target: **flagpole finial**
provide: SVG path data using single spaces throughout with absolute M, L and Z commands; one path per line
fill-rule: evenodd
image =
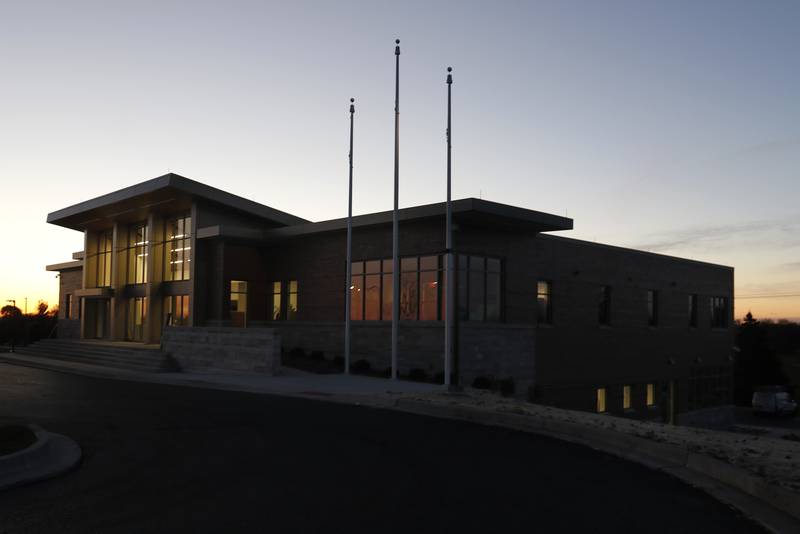
M 452 77 L 451 73 L 452 71 L 452 67 L 448 67 L 447 70 L 448 73 L 446 81 L 447 84 L 452 84 Z
M 396 45 L 395 51 L 395 55 L 400 55 L 400 46 L 399 48 L 400 40 L 396 38 L 395 42 L 397 46 Z
M 350 112 L 351 114 L 355 112 L 354 105 L 354 98 L 351 98 L 350 101 L 351 102 L 350 107 Z

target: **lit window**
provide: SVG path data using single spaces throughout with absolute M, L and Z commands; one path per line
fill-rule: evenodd
M 631 385 L 623 385 L 623 410 L 627 410 L 631 409 Z
M 148 282 L 147 262 L 148 256 L 149 234 L 146 223 L 140 223 L 129 227 L 127 253 L 128 261 L 127 284 L 143 284 Z
M 596 409 L 598 413 L 606 412 L 606 388 L 598 388 L 596 391 Z
M 236 327 L 246 327 L 247 321 L 247 281 L 230 280 L 230 314 L 231 326 Z
M 97 251 L 94 257 L 95 269 L 95 279 L 96 287 L 111 287 L 111 271 L 112 257 L 113 235 L 111 230 L 99 232 L 97 239 Z
M 189 326 L 189 299 L 190 299 L 189 295 L 176 295 L 165 297 L 164 307 L 165 321 L 169 326 Z
M 539 323 L 544 324 L 552 324 L 552 306 L 551 283 L 548 281 L 537 281 L 537 318 Z
M 188 216 L 168 221 L 166 227 L 166 234 L 165 245 L 166 249 L 165 260 L 165 273 L 164 280 L 169 281 L 190 280 L 191 244 L 191 217 Z
M 646 391 L 646 402 L 648 407 L 655 406 L 655 385 L 652 383 L 648 383 Z
M 286 316 L 287 320 L 297 320 L 298 304 L 298 281 L 288 281 L 288 288 L 287 311 Z
M 281 283 L 280 281 L 276 281 L 272 283 L 272 312 L 271 319 L 275 321 L 280 320 L 281 316 L 282 298 Z
M 129 300 L 128 312 L 127 339 L 131 341 L 144 341 L 144 328 L 147 318 L 147 314 L 148 302 L 146 297 L 137 297 Z

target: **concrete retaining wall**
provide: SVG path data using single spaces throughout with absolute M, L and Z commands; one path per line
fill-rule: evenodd
M 215 370 L 264 374 L 272 376 L 280 369 L 281 342 L 280 337 L 275 330 L 266 328 L 184 327 L 166 327 L 162 335 L 162 349 L 174 358 L 182 369 L 190 371 Z

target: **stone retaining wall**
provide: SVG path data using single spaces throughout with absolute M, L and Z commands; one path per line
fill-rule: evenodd
M 183 370 L 191 371 L 214 370 L 264 374 L 271 376 L 277 373 L 280 367 L 281 341 L 275 329 L 269 328 L 183 327 L 166 327 L 162 335 L 162 350 L 173 357 Z
M 463 384 L 470 385 L 477 376 L 493 377 L 497 379 L 513 378 L 515 383 L 515 395 L 526 397 L 528 386 L 534 382 L 535 342 L 535 329 L 528 325 L 480 323 L 462 324 L 459 328 L 460 379 Z M 406 375 L 411 369 L 422 369 L 430 378 L 443 372 L 444 332 L 442 322 L 409 322 L 400 324 L 398 351 L 398 369 L 401 375 Z M 307 352 L 320 350 L 328 360 L 343 355 L 344 337 L 344 325 L 340 322 L 283 322 L 275 327 L 280 333 L 284 350 L 300 348 Z M 373 370 L 383 371 L 391 367 L 391 324 L 387 322 L 352 322 L 351 361 L 367 360 Z

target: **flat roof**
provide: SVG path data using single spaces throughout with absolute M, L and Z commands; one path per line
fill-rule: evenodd
M 83 267 L 83 262 L 79 260 L 77 261 L 71 261 L 54 264 L 48 265 L 46 266 L 46 270 L 55 272 L 56 271 L 60 272 L 61 271 L 71 270 L 81 268 Z
M 499 226 L 509 230 L 537 232 L 568 230 L 573 229 L 573 219 L 537 211 L 474 198 L 468 198 L 452 201 L 452 209 L 455 222 Z M 289 238 L 328 232 L 345 230 L 347 226 L 347 217 L 319 222 L 310 222 L 255 232 L 251 229 L 229 226 L 214 226 L 198 229 L 198 238 L 225 237 L 253 240 L 276 241 Z M 437 203 L 405 208 L 398 210 L 398 220 L 402 222 L 431 218 L 444 217 L 446 213 L 446 202 Z M 390 224 L 393 220 L 393 210 L 354 216 L 352 222 L 354 228 Z
M 309 222 L 304 219 L 275 209 L 173 173 L 168 174 L 149 180 L 49 213 L 46 222 L 81 231 L 93 223 L 108 218 L 159 206 L 171 209 L 186 209 L 188 200 L 195 196 L 241 212 L 284 225 L 295 225 Z

